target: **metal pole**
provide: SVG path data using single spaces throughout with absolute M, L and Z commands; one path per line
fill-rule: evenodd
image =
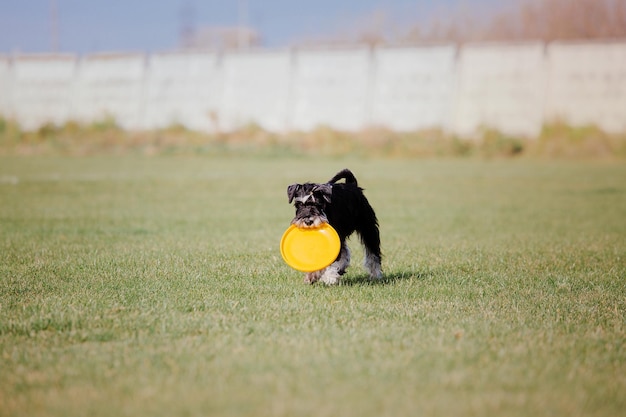
M 59 51 L 59 28 L 58 13 L 57 0 L 50 0 L 50 46 L 51 52 L 55 53 Z

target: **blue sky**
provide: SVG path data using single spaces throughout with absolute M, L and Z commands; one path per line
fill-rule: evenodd
M 299 40 L 349 33 L 382 16 L 388 29 L 400 32 L 416 22 L 435 16 L 445 16 L 446 10 L 493 10 L 511 4 L 514 0 L 310 0 L 303 1 L 275 0 L 44 0 L 0 0 L 0 53 L 29 52 L 50 52 L 53 48 L 51 22 L 51 5 L 56 3 L 58 20 L 58 45 L 61 52 L 88 53 L 102 51 L 140 51 L 149 52 L 175 49 L 178 43 L 184 9 L 193 10 L 193 27 L 236 25 L 242 15 L 240 5 L 245 5 L 243 15 L 248 24 L 260 32 L 265 46 L 274 47 L 285 46 Z

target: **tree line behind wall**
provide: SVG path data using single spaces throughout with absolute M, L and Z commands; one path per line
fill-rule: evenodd
M 458 2 L 456 6 L 440 8 L 438 12 L 423 17 L 420 21 L 398 29 L 398 22 L 381 10 L 361 19 L 342 33 L 331 35 L 323 39 L 306 40 L 302 43 L 313 44 L 354 43 L 376 45 L 391 43 L 438 42 L 463 44 L 467 42 L 502 41 L 539 41 L 550 42 L 560 40 L 588 40 L 622 38 L 626 37 L 626 0 L 513 0 L 508 7 L 490 8 L 473 6 L 468 2 Z

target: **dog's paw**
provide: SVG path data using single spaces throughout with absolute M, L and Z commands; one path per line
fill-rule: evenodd
M 313 271 L 315 272 L 306 273 L 304 279 L 304 283 L 307 284 L 313 284 L 319 280 L 321 276 L 321 271 Z
M 375 270 L 370 271 L 370 279 L 375 280 L 379 280 L 383 278 L 383 273 L 379 266 L 378 269 L 373 269 Z
M 320 281 L 327 285 L 336 285 L 339 283 L 341 275 L 331 268 L 330 268 L 325 271 L 325 273 L 321 275 Z
M 383 277 L 380 259 L 378 256 L 367 253 L 364 262 L 364 266 L 369 273 L 371 279 L 375 280 L 379 280 Z

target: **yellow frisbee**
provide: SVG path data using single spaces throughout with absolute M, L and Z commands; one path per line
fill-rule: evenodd
M 340 251 L 340 240 L 338 235 L 334 228 L 325 222 L 320 227 L 314 228 L 299 228 L 292 224 L 283 235 L 280 244 L 281 255 L 286 263 L 294 269 L 304 272 L 311 272 L 323 269 L 335 261 Z

